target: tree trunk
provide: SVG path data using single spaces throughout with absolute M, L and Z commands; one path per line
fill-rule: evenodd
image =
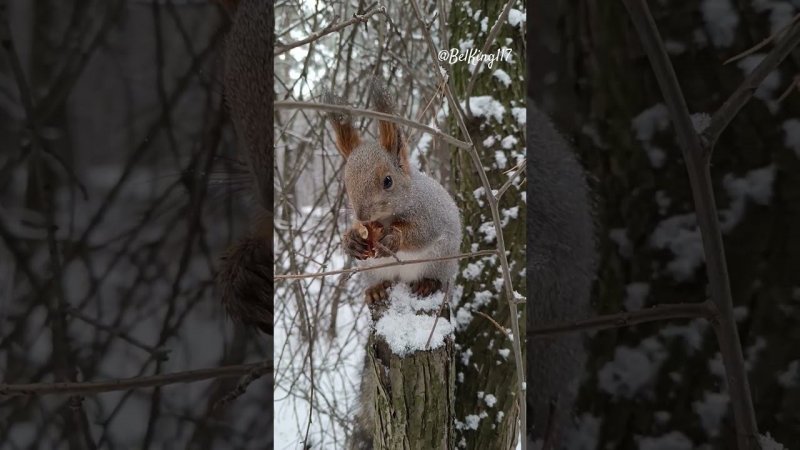
M 455 378 L 454 363 L 454 343 L 451 335 L 447 337 L 442 345 L 435 349 L 419 351 L 401 356 L 395 353 L 373 326 L 367 348 L 367 363 L 365 373 L 367 390 L 372 391 L 364 393 L 375 414 L 367 414 L 369 428 L 373 430 L 373 445 L 375 450 L 397 450 L 454 449 L 455 436 L 453 424 Z M 373 319 L 376 324 L 383 311 L 373 311 Z M 437 312 L 426 313 L 435 317 Z M 446 319 L 439 318 L 440 323 Z M 449 309 L 445 308 L 448 317 Z
M 455 377 L 453 340 L 449 338 L 444 346 L 431 351 L 423 351 L 404 357 L 388 352 L 382 357 L 381 347 L 385 345 L 373 330 L 370 337 L 368 355 L 368 376 L 372 378 L 374 389 L 374 429 L 373 443 L 375 449 L 454 449 L 453 406 Z
M 495 256 L 465 260 L 461 262 L 462 275 L 456 284 L 464 288 L 459 304 L 459 318 L 471 317 L 470 321 L 460 320 L 456 333 L 457 371 L 455 420 L 458 435 L 456 440 L 460 448 L 475 449 L 509 449 L 515 447 L 519 433 L 518 383 L 510 333 L 501 332 L 491 321 L 477 312 L 485 314 L 507 330 L 511 329 L 508 301 L 504 293 L 500 263 Z M 524 127 L 512 112 L 512 108 L 524 109 L 524 22 L 516 22 L 516 12 L 512 21 L 504 20 L 500 32 L 486 53 L 496 55 L 503 46 L 511 50 L 511 59 L 495 60 L 490 68 L 483 62 L 483 72 L 477 76 L 472 92 L 466 92 L 474 66 L 461 61 L 451 65 L 449 70 L 456 98 L 467 103 L 472 98 L 486 96 L 499 103 L 503 109 L 502 119 L 479 114 L 476 107 L 466 125 L 477 148 L 492 188 L 499 189 L 509 178 L 507 173 L 525 154 L 525 138 Z M 453 156 L 453 177 L 455 191 L 459 193 L 466 236 L 462 248 L 465 253 L 480 248 L 493 248 L 498 244 L 492 233 L 492 219 L 485 196 L 473 194 L 483 185 L 469 155 L 464 150 L 456 150 Z M 521 195 L 524 185 L 520 176 L 501 197 L 499 206 L 503 223 L 503 231 L 513 287 L 516 292 L 525 293 L 525 223 L 526 207 Z M 449 48 L 457 48 L 469 39 L 473 39 L 473 49 L 480 51 L 506 3 L 472 0 L 453 4 L 449 19 L 450 37 Z M 518 322 L 523 337 L 525 332 L 525 308 L 520 303 Z M 457 124 L 453 121 L 449 131 L 455 135 L 460 134 Z M 515 8 L 524 8 L 520 2 Z

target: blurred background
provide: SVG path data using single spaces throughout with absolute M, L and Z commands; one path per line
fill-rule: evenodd
M 701 302 L 707 297 L 703 255 L 685 168 L 660 91 L 622 2 L 574 1 L 534 2 L 529 19 L 533 57 L 528 81 L 534 97 L 578 150 L 595 192 L 601 267 L 595 287 L 595 311 L 611 313 L 666 303 Z M 725 243 L 737 317 L 760 433 L 768 433 L 791 449 L 800 438 L 800 281 L 800 94 L 795 83 L 800 72 L 800 50 L 796 50 L 771 74 L 717 142 L 711 168 Z M 703 320 L 682 320 L 603 331 L 586 336 L 591 355 L 574 415 L 574 429 L 566 446 L 571 449 L 735 449 L 735 433 L 719 350 L 712 328 Z M 800 10 L 800 1 L 720 0 L 682 1 L 654 0 L 648 2 L 697 125 L 703 124 L 703 113 L 712 114 L 772 47 L 765 47 L 730 63 L 724 61 L 745 51 L 782 29 Z
M 222 95 L 222 52 L 230 18 L 217 2 L 194 0 L 9 0 L 0 28 L 0 39 L 11 38 L 13 51 L 0 50 L 0 382 L 11 383 L 96 380 L 158 374 L 259 361 L 269 356 L 270 340 L 233 327 L 222 311 L 214 278 L 222 252 L 246 231 L 253 204 Z M 213 405 L 236 386 L 236 378 L 83 396 L 0 397 L 0 448 L 268 448 L 272 443 L 271 385 L 258 379 L 235 401 L 212 412 Z

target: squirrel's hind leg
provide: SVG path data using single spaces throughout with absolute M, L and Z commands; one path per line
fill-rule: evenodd
M 412 282 L 409 284 L 413 294 L 421 297 L 425 297 L 429 296 L 435 292 L 442 289 L 442 284 L 441 280 L 428 278 L 423 278 L 423 279 Z
M 372 305 L 379 302 L 385 302 L 389 298 L 388 294 L 388 290 L 394 284 L 390 281 L 384 280 L 366 289 L 365 294 L 365 300 L 368 305 Z

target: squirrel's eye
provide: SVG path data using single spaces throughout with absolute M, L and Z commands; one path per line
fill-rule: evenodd
M 385 189 L 389 189 L 392 187 L 393 183 L 391 176 L 386 176 L 383 181 L 383 188 Z

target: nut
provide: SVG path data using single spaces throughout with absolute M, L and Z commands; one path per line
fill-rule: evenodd
M 357 231 L 359 235 L 362 239 L 367 240 L 367 239 L 369 235 L 369 230 L 363 223 L 359 222 L 356 226 Z

